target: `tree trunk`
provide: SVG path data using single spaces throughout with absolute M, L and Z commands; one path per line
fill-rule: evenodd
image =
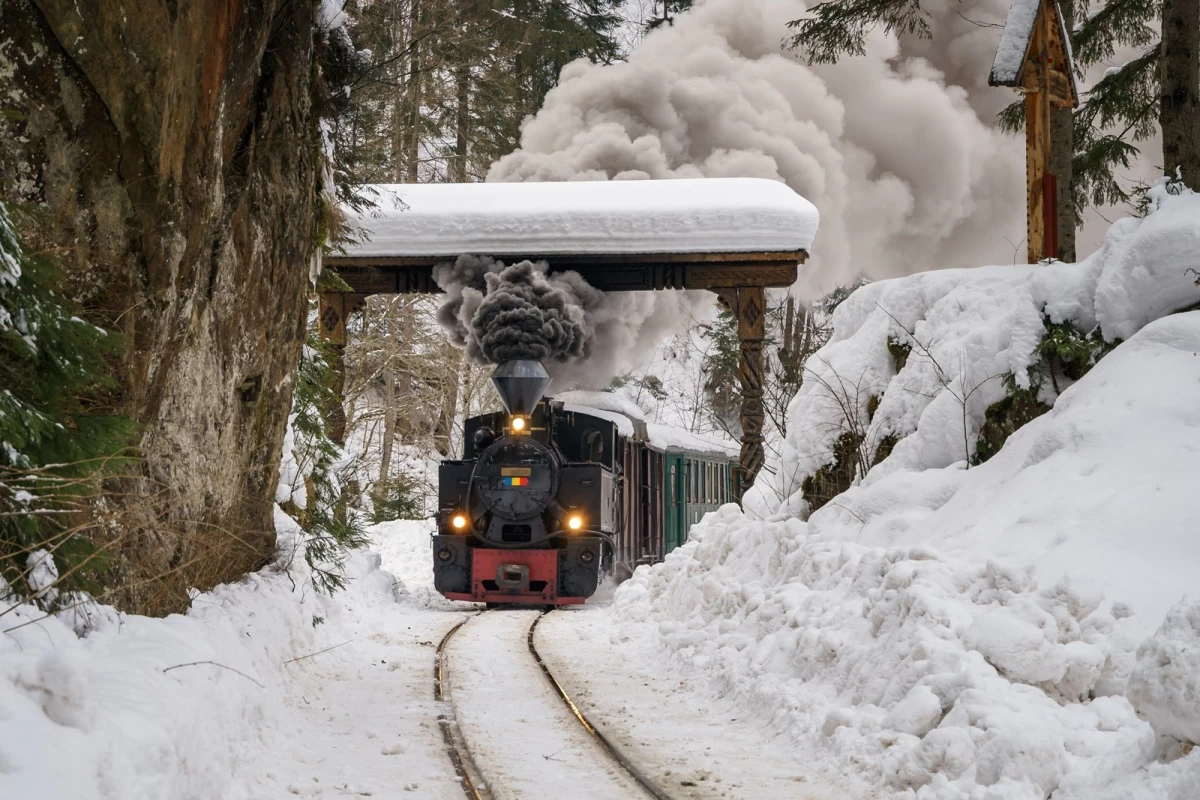
M 104 598 L 127 608 L 158 614 L 186 607 L 188 587 L 205 589 L 263 565 L 274 554 L 273 501 L 295 369 L 303 342 L 310 265 L 315 257 L 319 141 L 314 116 L 314 3 L 269 0 L 253 3 L 116 3 L 105 0 L 7 0 L 0 4 L 4 60 L 10 70 L 0 119 L 0 197 L 46 207 L 31 242 L 62 262 L 71 292 L 95 321 L 120 330 L 128 339 L 112 404 L 141 425 L 141 474 L 112 498 L 143 511 L 144 526 L 123 532 L 107 580 L 121 589 Z
M 384 382 L 384 429 L 381 447 L 380 470 L 377 495 L 383 497 L 386 493 L 386 483 L 390 475 L 391 460 L 396 432 L 396 408 L 394 362 L 393 358 L 389 356 L 384 366 L 382 374 Z
M 408 143 L 405 153 L 406 176 L 407 182 L 414 183 L 419 182 L 419 151 L 420 135 L 419 128 L 422 99 L 420 88 L 421 83 L 420 66 L 421 49 L 418 29 L 421 19 L 421 0 L 410 0 L 410 21 L 408 34 L 410 42 L 409 70 L 406 84 L 407 126 Z
M 1179 171 L 1185 184 L 1194 190 L 1200 190 L 1200 3 L 1196 0 L 1164 0 L 1162 12 L 1162 61 L 1160 119 L 1163 138 L 1164 173 L 1173 176 Z
M 1073 162 L 1074 152 L 1074 109 L 1053 108 L 1050 115 L 1050 172 L 1056 176 L 1057 227 L 1058 239 L 1058 258 L 1065 262 L 1076 262 L 1076 212 L 1074 198 Z M 1074 5 L 1072 0 L 1064 0 L 1059 5 L 1067 32 L 1074 30 Z
M 456 126 L 455 159 L 453 167 L 453 178 L 455 182 L 464 183 L 468 180 L 467 160 L 468 154 L 468 142 L 470 119 L 469 103 L 470 99 L 470 67 L 466 64 L 461 64 L 455 68 L 456 100 Z

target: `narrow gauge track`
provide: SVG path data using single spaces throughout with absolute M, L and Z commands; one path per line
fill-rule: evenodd
M 490 610 L 471 615 L 458 623 L 447 632 L 437 648 L 435 674 L 436 698 L 449 706 L 438 718 L 447 752 L 458 776 L 465 795 L 472 800 L 491 800 L 492 794 L 468 747 L 458 723 L 458 713 L 454 711 L 448 689 L 447 652 L 450 640 L 474 618 L 490 614 Z M 535 642 L 535 632 L 541 619 L 551 612 L 543 610 L 534 620 L 525 634 L 528 650 L 555 696 L 559 698 L 593 744 L 595 750 L 601 753 L 649 797 L 659 800 L 672 799 L 639 769 L 628 757 L 591 723 L 554 675 L 538 651 Z

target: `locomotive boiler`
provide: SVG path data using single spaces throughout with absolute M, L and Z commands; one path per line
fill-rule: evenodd
M 466 420 L 464 459 L 443 461 L 440 466 L 438 532 L 433 538 L 434 587 L 449 599 L 501 604 L 513 603 L 549 606 L 581 603 L 597 589 L 602 561 L 611 560 L 619 497 L 613 470 L 599 461 L 581 459 L 577 432 L 561 409 L 543 397 L 551 379 L 540 361 L 520 360 L 499 363 L 491 379 L 506 411 Z

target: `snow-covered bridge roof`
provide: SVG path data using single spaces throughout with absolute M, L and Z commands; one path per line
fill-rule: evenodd
M 781 182 L 766 179 L 718 178 L 712 179 L 442 184 L 394 184 L 374 186 L 376 208 L 353 220 L 368 238 L 346 249 L 348 257 L 453 257 L 465 253 L 496 256 L 527 256 L 622 254 L 676 254 L 808 251 L 819 223 L 816 207 Z

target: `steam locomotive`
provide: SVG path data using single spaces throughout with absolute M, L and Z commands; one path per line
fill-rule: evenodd
M 440 464 L 438 529 L 432 540 L 435 589 L 449 599 L 499 604 L 561 605 L 582 603 L 595 592 L 603 572 L 627 575 L 639 564 L 655 562 L 686 540 L 687 530 L 704 512 L 736 499 L 736 450 L 688 434 L 654 426 L 620 413 L 543 398 L 551 379 L 540 361 L 518 360 L 498 364 L 491 380 L 507 412 L 478 416 L 465 421 L 465 458 Z

